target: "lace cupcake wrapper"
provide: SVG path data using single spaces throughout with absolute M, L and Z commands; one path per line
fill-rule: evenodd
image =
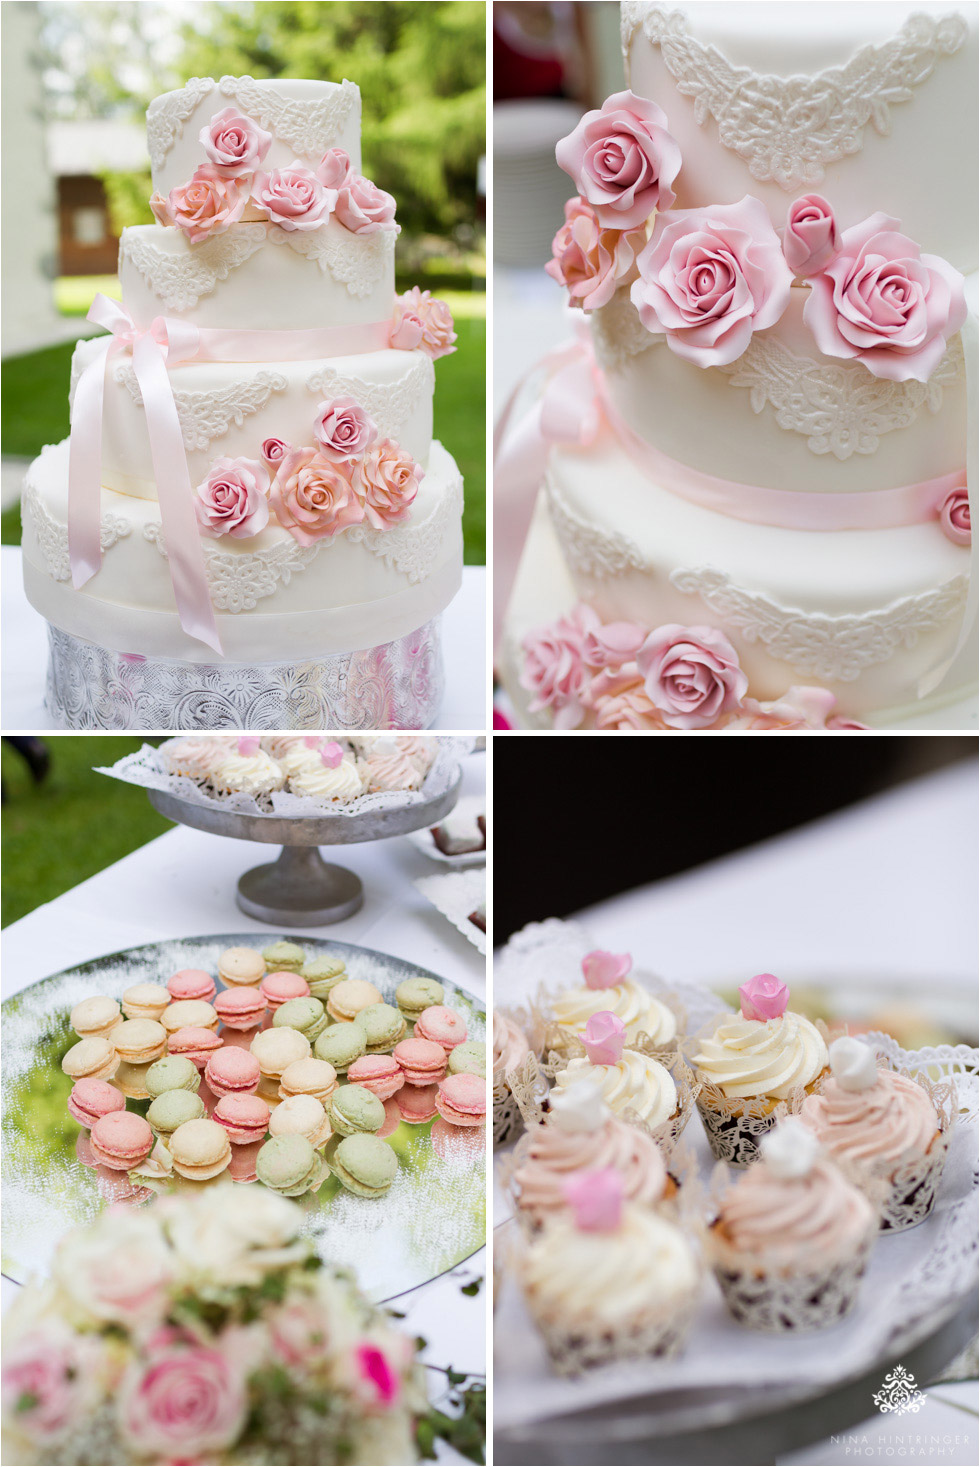
M 848 1314 L 856 1303 L 860 1284 L 877 1236 L 876 1227 L 866 1233 L 854 1254 L 818 1270 L 791 1274 L 766 1273 L 763 1259 L 755 1263 L 736 1253 L 712 1229 L 708 1246 L 714 1272 L 729 1311 L 736 1320 L 747 1328 L 770 1333 L 807 1332 L 831 1327 Z

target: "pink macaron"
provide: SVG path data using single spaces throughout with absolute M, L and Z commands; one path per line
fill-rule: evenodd
M 261 1076 L 259 1060 L 248 1050 L 234 1046 L 226 1046 L 210 1057 L 204 1072 L 204 1078 L 209 1088 L 219 1097 L 252 1094 L 257 1090 Z
M 445 1076 L 447 1065 L 446 1051 L 437 1042 L 424 1038 L 414 1037 L 399 1042 L 393 1049 L 393 1057 L 401 1068 L 407 1083 L 412 1086 L 432 1086 Z
M 436 1103 L 437 1085 L 420 1086 L 416 1085 L 406 1085 L 394 1097 L 401 1119 L 410 1124 L 423 1124 L 433 1119 L 437 1113 Z
M 270 1113 L 269 1105 L 254 1094 L 228 1094 L 222 1096 L 212 1114 L 212 1119 L 217 1122 L 226 1130 L 230 1142 L 234 1145 L 248 1145 L 262 1141 L 268 1132 Z
M 196 1000 L 212 1002 L 216 991 L 216 986 L 213 978 L 207 971 L 195 969 L 183 969 L 172 975 L 167 981 L 166 986 L 174 1002 Z
M 267 1010 L 267 999 L 259 989 L 244 987 L 222 991 L 214 1000 L 214 1006 L 223 1025 L 229 1029 L 241 1031 L 251 1031 L 261 1026 Z
M 441 1117 L 450 1124 L 463 1127 L 479 1126 L 484 1123 L 486 1111 L 486 1080 L 466 1072 L 452 1075 L 440 1082 L 435 1100 L 436 1107 Z
M 257 1142 L 246 1144 L 233 1144 L 231 1160 L 227 1169 L 228 1174 L 234 1182 L 243 1183 L 251 1183 L 257 1180 L 256 1163 L 259 1151 L 264 1143 L 264 1139 Z
M 92 1153 L 99 1164 L 120 1171 L 127 1171 L 146 1159 L 154 1145 L 154 1137 L 152 1129 L 143 1117 L 124 1110 L 116 1110 L 101 1117 L 93 1126 L 90 1137 Z
M 415 1037 L 439 1043 L 447 1055 L 451 1050 L 467 1039 L 467 1027 L 462 1018 L 452 1010 L 442 1005 L 434 1005 L 424 1009 L 415 1021 Z
M 101 1117 L 125 1109 L 125 1098 L 120 1091 L 105 1081 L 86 1076 L 75 1082 L 67 1102 L 67 1108 L 74 1119 L 82 1126 L 90 1130 Z
M 405 1077 L 397 1060 L 392 1055 L 369 1054 L 361 1057 L 351 1063 L 348 1069 L 347 1076 L 348 1083 L 360 1085 L 372 1092 L 383 1101 L 388 1100 L 405 1085 Z
M 286 971 L 276 971 L 265 976 L 258 987 L 265 998 L 272 1013 L 283 1003 L 294 998 L 310 996 L 310 989 L 306 980 L 294 973 Z
M 179 1029 L 168 1036 L 167 1047 L 170 1054 L 184 1055 L 194 1063 L 199 1070 L 203 1070 L 211 1055 L 221 1049 L 223 1042 L 220 1036 L 215 1032 L 199 1027 L 188 1026 Z

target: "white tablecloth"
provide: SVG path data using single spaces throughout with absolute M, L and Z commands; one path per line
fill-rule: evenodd
M 9 731 L 54 729 L 54 725 L 43 706 L 45 669 L 47 665 L 47 625 L 26 599 L 23 588 L 20 548 L 4 546 L 2 554 L 2 598 L 0 602 L 3 658 L 2 725 Z M 488 688 L 485 657 L 486 639 L 486 568 L 466 566 L 460 592 L 444 614 L 442 627 L 446 672 L 446 692 L 435 729 L 455 731 L 483 731 L 487 724 Z
M 177 827 L 3 930 L 2 991 L 4 998 L 49 974 L 107 952 L 168 938 L 225 932 L 264 933 L 268 927 L 244 915 L 234 903 L 235 884 L 245 870 L 275 856 L 275 848 Z M 445 871 L 445 865 L 429 859 L 404 836 L 385 840 L 337 849 L 336 860 L 358 873 L 365 885 L 365 906 L 348 920 L 310 932 L 379 949 L 426 967 L 486 998 L 485 959 L 414 887 L 415 879 Z M 404 1296 L 397 1306 L 407 1312 L 404 1328 L 429 1340 L 425 1358 L 435 1365 L 477 1372 L 485 1370 L 486 1287 L 474 1298 L 460 1294 L 461 1285 L 488 1274 L 485 1249 L 459 1268 Z M 485 790 L 485 755 L 475 754 L 465 759 L 462 795 L 478 795 Z M 3 1278 L 0 1298 L 5 1309 L 18 1286 Z M 436 1399 L 445 1385 L 440 1376 L 432 1376 L 431 1391 Z M 441 1460 L 462 1461 L 448 1451 Z

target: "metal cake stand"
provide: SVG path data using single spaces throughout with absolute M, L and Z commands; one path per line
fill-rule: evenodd
M 361 879 L 346 867 L 323 860 L 318 847 L 361 843 L 403 834 L 439 822 L 456 806 L 462 775 L 459 771 L 449 789 L 436 796 L 358 815 L 326 814 L 312 818 L 212 809 L 169 792 L 147 789 L 150 803 L 169 820 L 216 835 L 282 846 L 277 860 L 247 870 L 238 881 L 236 897 L 238 907 L 248 915 L 274 926 L 299 927 L 320 926 L 346 919 L 361 908 L 365 896 Z

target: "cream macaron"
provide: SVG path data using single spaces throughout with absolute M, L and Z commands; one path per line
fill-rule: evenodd
M 225 985 L 229 987 L 258 985 L 267 972 L 266 962 L 259 951 L 243 946 L 231 948 L 222 953 L 218 965 L 219 977 Z

